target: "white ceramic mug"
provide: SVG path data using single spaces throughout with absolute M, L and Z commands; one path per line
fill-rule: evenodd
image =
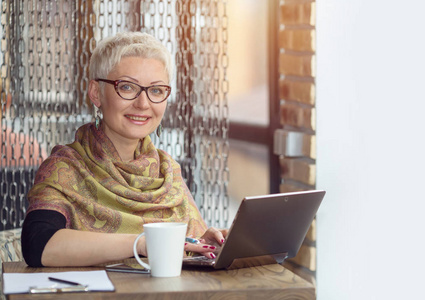
M 151 223 L 143 225 L 144 231 L 136 239 L 133 246 L 134 255 L 139 264 L 145 268 L 151 270 L 151 275 L 155 277 L 173 277 L 180 276 L 181 272 L 184 253 L 184 246 L 187 227 L 187 223 L 181 223 L 166 222 L 162 223 Z M 147 252 L 149 264 L 143 262 L 138 255 L 137 246 L 138 240 L 145 234 Z

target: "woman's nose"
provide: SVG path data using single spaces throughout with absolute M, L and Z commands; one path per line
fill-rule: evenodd
M 149 108 L 150 104 L 150 101 L 147 96 L 147 92 L 145 90 L 141 92 L 139 96 L 135 99 L 134 104 L 135 107 L 144 109 Z

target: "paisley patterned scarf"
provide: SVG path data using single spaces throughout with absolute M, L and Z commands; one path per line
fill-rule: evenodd
M 66 228 L 99 232 L 130 233 L 139 233 L 143 231 L 143 224 L 157 222 L 184 222 L 188 224 L 188 234 L 199 238 L 207 228 L 181 175 L 181 170 L 179 164 L 163 151 L 155 148 L 149 136 L 139 141 L 133 161 L 123 162 L 113 144 L 102 130 L 96 130 L 94 124 L 90 123 L 82 126 L 78 129 L 74 143 L 64 146 L 57 146 L 52 150 L 52 154 L 42 164 L 37 172 L 34 185 L 28 194 L 29 204 L 28 212 L 39 209 L 57 210 L 67 218 Z

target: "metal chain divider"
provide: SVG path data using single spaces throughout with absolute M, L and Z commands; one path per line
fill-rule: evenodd
M 70 22 L 72 15 L 68 13 L 66 18 L 62 18 L 60 8 L 66 6 L 67 13 L 76 2 L 63 1 L 61 7 L 56 1 L 50 0 L 38 1 L 3 1 L 2 6 L 2 31 L 1 35 L 2 45 L 2 110 L 4 114 L 2 118 L 2 136 L 1 183 L 2 209 L 0 220 L 1 230 L 21 226 L 26 210 L 26 194 L 33 182 L 36 169 L 43 159 L 42 155 L 55 145 L 69 140 L 72 131 L 67 125 L 65 131 L 59 130 L 58 126 L 70 112 L 76 112 L 75 106 L 68 100 L 72 97 L 72 82 L 64 83 L 67 78 L 61 72 L 64 68 L 66 75 L 73 74 L 69 71 L 68 64 L 64 63 L 63 56 L 68 61 L 72 39 L 70 34 L 73 30 L 69 23 L 65 27 L 62 22 Z M 12 96 L 10 108 L 6 109 L 6 100 L 8 96 Z M 62 85 L 66 85 L 64 98 L 61 89 Z M 6 90 L 6 81 L 10 81 L 10 88 Z M 63 55 L 63 47 L 67 48 Z
M 222 218 L 227 225 L 229 218 L 229 199 L 228 195 L 229 171 L 228 164 L 227 164 L 229 153 L 229 142 L 228 138 L 229 120 L 228 98 L 229 84 L 227 77 L 227 71 L 229 60 L 227 53 L 228 33 L 228 20 L 226 2 L 222 2 L 223 9 L 221 21 L 221 36 L 222 50 L 219 62 L 221 62 L 222 73 L 221 86 L 222 99 L 220 109 L 221 114 L 219 123 L 221 136 L 221 145 L 219 145 L 221 158 L 221 165 L 220 169 L 221 179 L 219 182 L 220 187 L 221 203 L 223 206 L 223 213 Z
M 7 154 L 8 139 L 9 135 L 7 129 L 7 114 L 6 109 L 8 105 L 8 98 L 10 93 L 7 87 L 7 81 L 10 77 L 10 66 L 9 64 L 11 51 L 10 47 L 10 43 L 6 36 L 10 36 L 10 25 L 11 16 L 10 7 L 2 4 L 1 17 L 1 27 L 3 34 L 1 37 L 1 49 L 2 53 L 1 62 L 1 88 L 0 92 L 1 108 L 1 158 L 0 162 L 1 174 L 0 191 L 4 198 L 9 197 L 9 184 L 10 178 L 8 172 L 8 159 L 10 159 Z M 8 206 L 11 204 L 3 201 L 1 206 L 0 219 L 0 224 L 4 229 L 7 224 L 9 211 Z
M 30 161 L 29 167 L 25 170 L 26 176 L 20 180 L 21 186 L 28 185 L 28 188 L 20 192 L 21 197 L 20 210 L 22 214 L 20 218 L 20 225 L 21 227 L 26 211 L 26 195 L 34 180 L 37 165 L 41 164 L 43 158 L 41 157 L 42 149 L 40 145 L 45 141 L 45 137 L 40 125 L 40 122 L 37 122 L 37 112 L 41 112 L 40 102 L 36 100 L 35 78 L 36 74 L 34 48 L 35 50 L 35 34 L 36 32 L 34 24 L 38 24 L 38 23 L 35 17 L 35 13 L 34 9 L 29 9 L 26 13 L 28 17 L 28 33 L 27 44 L 25 54 L 27 61 L 28 85 L 26 98 L 28 101 L 30 106 L 27 112 L 29 114 L 28 121 L 28 126 L 30 139 L 39 142 L 38 148 L 34 143 L 30 143 L 33 147 L 35 155 L 35 149 L 39 150 L 39 155 Z M 30 148 L 29 152 L 31 156 L 33 154 Z
M 0 26 L 2 34 L 1 39 L 1 50 L 2 54 L 1 58 L 0 79 L 1 80 L 0 87 L 0 126 L 1 124 L 0 145 L 1 154 L 0 161 L 0 191 L 1 195 L 8 195 L 8 185 L 6 169 L 7 163 L 6 142 L 7 136 L 5 115 L 7 104 L 7 99 L 9 92 L 6 87 L 6 80 L 10 71 L 8 67 L 8 61 L 9 57 L 8 53 L 8 49 L 10 45 L 6 37 L 10 34 L 10 30 L 7 26 L 9 19 L 9 8 L 5 5 L 1 5 L 1 11 Z M 4 213 L 7 208 L 6 201 L 3 201 L 1 206 L 0 219 L 0 223 L 3 228 L 8 221 L 4 222 L 5 218 Z
M 6 126 L 8 112 L 6 110 L 8 103 L 8 98 L 10 94 L 8 87 L 10 80 L 10 75 L 11 71 L 9 66 L 11 51 L 11 43 L 7 38 L 10 34 L 11 29 L 9 25 L 12 17 L 9 6 L 2 5 L 2 11 L 1 26 L 4 33 L 1 39 L 2 62 L 1 67 L 1 115 L 2 113 L 1 122 L 1 159 L 0 163 L 1 169 L 1 184 L 0 188 L 1 194 L 8 196 L 9 194 L 9 189 L 10 173 L 8 169 L 8 159 L 10 159 L 7 154 L 8 138 L 10 138 Z M 1 206 L 0 223 L 3 228 L 7 223 L 9 210 L 6 201 L 3 201 Z
M 15 119 L 12 125 L 16 132 L 13 140 L 11 139 L 12 148 L 11 163 L 11 170 L 12 179 L 9 186 L 10 205 L 8 215 L 8 223 L 13 226 L 17 226 L 19 215 L 18 217 L 18 212 L 22 198 L 19 195 L 19 190 L 18 183 L 22 175 L 23 170 L 21 166 L 25 165 L 24 150 L 25 144 L 25 140 L 22 139 L 25 116 L 25 102 L 23 101 L 24 87 L 23 64 L 21 63 L 12 70 L 11 78 L 17 78 L 17 81 L 12 83 L 12 85 L 17 93 L 13 95 L 13 100 L 17 100 L 17 107 Z M 16 38 L 16 44 L 12 46 L 14 47 L 15 57 L 20 58 L 23 56 L 24 44 L 22 37 Z M 15 15 L 18 21 L 24 18 L 24 13 L 22 3 L 15 3 Z M 22 30 L 22 25 L 18 23 L 15 30 Z M 27 185 L 23 182 L 24 191 Z M 19 157 L 15 151 L 20 153 Z
M 200 43 L 203 47 L 200 57 L 200 62 L 203 81 L 202 80 L 201 96 L 203 105 L 201 105 L 202 116 L 202 122 L 199 123 L 202 140 L 199 146 L 202 159 L 202 171 L 200 177 L 203 183 L 203 196 L 205 204 L 208 208 L 206 218 L 210 220 L 216 226 L 225 226 L 228 222 L 228 196 L 227 192 L 228 176 L 227 162 L 228 148 L 227 132 L 228 126 L 228 121 L 222 118 L 228 116 L 219 112 L 227 108 L 227 91 L 220 91 L 220 83 L 226 81 L 225 74 L 227 65 L 220 65 L 220 55 L 225 54 L 225 48 L 227 44 L 227 39 L 219 40 L 219 33 L 226 29 L 220 27 L 224 18 L 226 18 L 225 11 L 225 3 L 222 1 L 201 1 L 201 16 L 200 21 L 205 27 L 200 29 Z
M 186 31 L 187 26 L 178 24 L 180 25 L 175 27 L 175 53 L 173 53 L 175 58 L 176 89 L 175 104 L 174 108 L 176 112 L 177 118 L 176 123 L 177 127 L 180 132 L 179 137 L 180 137 L 179 142 L 183 154 L 179 161 L 182 169 L 182 174 L 186 181 L 191 192 L 194 193 L 194 189 L 190 171 L 190 162 L 189 149 L 190 145 L 189 136 L 190 134 L 188 125 L 190 118 L 186 95 L 188 95 L 187 87 L 187 73 L 188 71 L 185 62 L 187 60 L 186 55 L 186 49 L 181 45 L 184 45 L 185 29 Z M 181 19 L 186 8 L 185 1 L 176 1 L 175 6 L 175 15 L 176 13 L 175 24 L 180 23 L 185 24 Z
M 213 53 L 213 48 L 214 34 L 217 30 L 213 26 L 213 20 L 216 16 L 216 11 L 214 11 L 214 1 L 204 2 L 205 4 L 208 8 L 208 12 L 212 12 L 206 16 L 206 24 L 208 24 L 207 31 L 207 40 L 204 41 L 207 45 L 206 50 L 206 62 L 205 71 L 208 81 L 204 83 L 206 100 L 206 117 L 204 120 L 205 135 L 213 136 L 214 130 L 213 124 L 214 116 L 212 113 L 212 109 L 214 94 L 218 92 L 218 91 L 214 89 L 214 79 L 212 75 L 212 70 L 215 66 L 215 63 Z M 203 160 L 203 171 L 205 180 L 204 189 L 204 197 L 208 210 L 207 219 L 213 219 L 214 215 L 213 214 L 214 208 L 213 203 L 212 186 L 214 182 L 211 166 L 211 140 L 203 140 L 201 145 Z
M 185 97 L 187 97 L 187 106 L 190 113 L 188 117 L 189 125 L 188 125 L 190 140 L 184 141 L 190 145 L 189 151 L 190 163 L 190 172 L 192 180 L 190 188 L 202 214 L 206 221 L 210 225 L 212 225 L 207 213 L 207 207 L 202 196 L 202 183 L 199 179 L 201 168 L 199 145 L 199 141 L 200 137 L 198 125 L 199 115 L 197 111 L 197 105 L 199 104 L 197 87 L 201 79 L 200 77 L 199 66 L 196 64 L 198 57 L 196 41 L 196 30 L 199 26 L 197 19 L 197 12 L 198 4 L 196 0 L 186 1 L 185 13 L 183 17 L 185 28 L 185 32 L 184 41 L 182 45 L 185 49 L 186 56 L 184 59 L 185 64 L 186 86 Z

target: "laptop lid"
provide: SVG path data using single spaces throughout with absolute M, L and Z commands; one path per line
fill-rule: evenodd
M 242 201 L 230 228 L 224 244 L 214 263 L 214 268 L 218 269 L 225 268 L 229 268 L 235 260 L 272 255 L 277 257 L 283 255 L 280 262 L 285 258 L 295 257 L 304 239 L 325 194 L 325 191 L 319 190 L 297 192 L 273 194 L 260 196 L 246 197 Z

